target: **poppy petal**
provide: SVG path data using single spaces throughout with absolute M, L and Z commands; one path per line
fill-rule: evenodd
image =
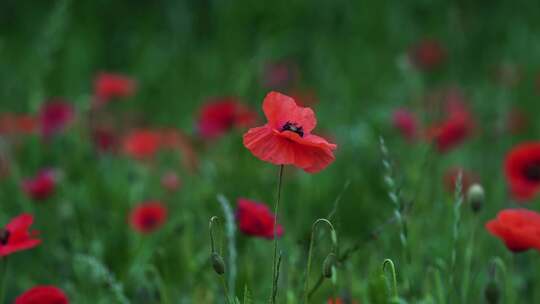
M 295 103 L 294 99 L 286 95 L 276 92 L 269 92 L 265 98 L 263 104 L 263 110 L 270 125 L 275 129 L 280 130 L 286 122 L 292 122 L 297 124 L 302 127 L 304 132 L 307 133 L 311 132 L 315 127 L 317 122 L 313 110 L 309 108 L 300 107 Z

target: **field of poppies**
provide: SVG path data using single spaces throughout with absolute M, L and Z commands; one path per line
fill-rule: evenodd
M 466 1 L 234 1 L 201 0 L 171 1 L 6 1 L 0 2 L 0 303 L 29 304 L 285 303 L 356 304 L 408 303 L 413 304 L 540 303 L 540 124 L 536 118 L 540 110 L 540 2 L 530 1 L 494 2 L 490 5 Z

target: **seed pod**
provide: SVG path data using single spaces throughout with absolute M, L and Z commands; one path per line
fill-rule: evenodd
M 469 189 L 467 193 L 467 199 L 474 213 L 475 212 L 476 213 L 480 211 L 484 203 L 485 199 L 485 193 L 483 187 L 479 184 L 473 184 L 473 185 L 469 187 Z
M 211 260 L 212 266 L 215 272 L 219 275 L 223 275 L 225 272 L 225 264 L 223 259 L 218 253 L 214 252 L 211 255 Z
M 484 292 L 484 294 L 486 301 L 486 303 L 491 304 L 497 304 L 499 303 L 500 295 L 500 289 L 496 281 L 492 280 L 486 285 Z
M 322 273 L 325 278 L 332 278 L 333 268 L 335 265 L 336 261 L 336 257 L 334 253 L 330 253 L 325 259 L 323 263 L 323 266 Z

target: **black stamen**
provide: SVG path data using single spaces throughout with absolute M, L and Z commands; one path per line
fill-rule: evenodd
M 524 172 L 523 172 L 526 178 L 531 181 L 540 182 L 540 163 L 536 163 L 528 165 L 524 168 Z
M 148 216 L 144 218 L 142 223 L 144 227 L 150 228 L 154 227 L 157 223 L 157 219 L 152 216 Z
M 305 136 L 304 135 L 303 127 L 298 125 L 299 124 L 288 121 L 283 126 L 280 132 L 289 131 L 293 132 L 297 134 L 301 137 Z
M 8 243 L 10 235 L 10 231 L 8 230 L 0 230 L 0 244 L 2 245 L 6 245 Z

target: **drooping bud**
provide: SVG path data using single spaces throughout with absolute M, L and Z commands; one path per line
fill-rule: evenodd
M 218 275 L 223 275 L 225 272 L 225 264 L 223 259 L 217 252 L 213 252 L 211 255 L 211 263 L 214 270 Z
M 490 280 L 490 281 L 486 286 L 484 290 L 484 294 L 486 301 L 486 303 L 491 304 L 498 304 L 500 299 L 500 290 L 499 286 L 495 280 Z
M 467 194 L 467 199 L 474 213 L 475 212 L 476 213 L 480 211 L 484 203 L 485 199 L 485 193 L 483 187 L 479 184 L 476 183 L 471 186 L 470 186 L 468 191 Z
M 336 256 L 334 253 L 330 253 L 325 259 L 323 263 L 322 273 L 325 278 L 331 278 L 333 273 L 333 267 L 335 266 L 336 260 Z

